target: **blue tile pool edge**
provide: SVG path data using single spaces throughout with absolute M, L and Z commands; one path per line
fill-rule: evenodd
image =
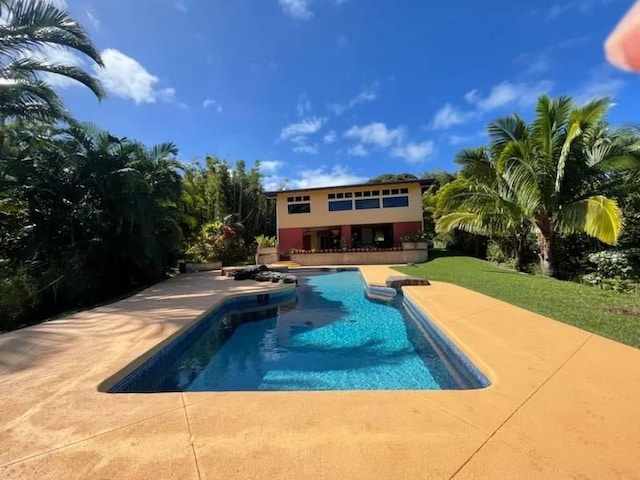
M 429 317 L 415 302 L 402 293 L 402 289 L 398 291 L 389 287 L 369 284 L 361 269 L 358 269 L 365 288 L 365 294 L 370 300 L 387 301 L 392 301 L 396 295 L 402 295 L 402 304 L 412 318 L 421 327 L 426 330 L 425 336 L 450 372 L 461 384 L 461 389 L 479 389 L 488 387 L 492 384 L 486 377 Z
M 432 345 L 441 357 L 445 364 L 449 364 L 453 369 L 456 377 L 462 382 L 461 389 L 480 389 L 489 387 L 491 383 L 487 377 L 468 358 L 457 346 L 426 314 L 414 301 L 405 295 L 403 295 L 402 303 L 413 319 L 423 328 L 428 332 L 427 339 L 433 341 Z
M 128 389 L 136 382 L 138 378 L 146 373 L 170 355 L 174 357 L 176 349 L 191 341 L 194 334 L 208 326 L 207 320 L 213 317 L 219 317 L 235 310 L 253 307 L 262 307 L 281 304 L 291 300 L 295 300 L 296 292 L 294 285 L 288 285 L 285 289 L 271 289 L 257 292 L 229 295 L 197 317 L 187 325 L 178 330 L 166 338 L 102 382 L 98 387 L 99 391 L 110 393 L 131 393 Z

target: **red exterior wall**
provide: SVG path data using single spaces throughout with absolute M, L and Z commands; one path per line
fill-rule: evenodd
M 347 242 L 351 242 L 351 225 L 342 225 L 341 228 L 341 238 Z
M 394 244 L 400 244 L 401 242 L 400 236 L 408 234 L 413 234 L 417 232 L 422 229 L 422 224 L 421 220 L 416 222 L 399 222 L 393 224 L 393 230 Z
M 279 229 L 278 234 L 278 250 L 280 254 L 287 255 L 290 253 L 291 248 L 303 249 L 303 228 L 285 228 L 283 229 Z

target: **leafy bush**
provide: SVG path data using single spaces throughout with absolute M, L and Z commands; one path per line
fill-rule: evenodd
M 425 242 L 429 240 L 429 237 L 427 233 L 422 230 L 420 230 L 412 234 L 406 234 L 401 236 L 400 239 L 403 242 Z
M 246 252 L 244 242 L 240 237 L 234 228 L 219 222 L 204 224 L 194 242 L 186 249 L 186 261 L 193 263 L 204 263 L 221 261 L 226 264 L 233 263 L 246 257 Z
M 277 238 L 274 236 L 270 236 L 260 235 L 255 238 L 258 247 L 263 247 L 267 248 L 272 247 L 277 247 L 278 245 Z
M 488 243 L 487 248 L 487 260 L 500 264 L 505 263 L 508 257 L 503 250 L 502 246 L 498 243 L 492 240 Z
M 595 266 L 595 270 L 589 274 L 583 275 L 582 279 L 584 283 L 621 292 L 637 291 L 640 280 L 640 248 L 631 248 L 623 250 L 607 250 L 595 253 L 588 256 L 589 262 Z
M 28 273 L 26 269 L 22 268 L 12 272 L 6 270 L 1 272 L 2 277 L 0 280 L 0 331 L 7 330 L 18 327 L 22 321 L 22 319 L 34 310 L 39 302 L 38 297 L 38 289 L 36 280 Z

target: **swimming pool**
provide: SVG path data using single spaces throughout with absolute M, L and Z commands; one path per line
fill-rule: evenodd
M 359 271 L 308 272 L 299 274 L 299 285 L 295 290 L 231 299 L 190 328 L 115 385 L 109 392 L 218 391 L 300 390 L 428 390 L 481 388 L 488 385 L 487 379 L 406 299 L 401 296 L 388 303 L 368 300 Z

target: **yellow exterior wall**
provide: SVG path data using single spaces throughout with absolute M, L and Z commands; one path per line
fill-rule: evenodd
M 284 191 L 277 194 L 277 223 L 279 229 L 288 228 L 306 228 L 345 225 L 373 224 L 403 222 L 413 222 L 422 221 L 422 196 L 420 184 L 416 182 L 415 184 L 406 183 L 400 184 L 380 184 L 372 185 L 370 189 L 377 190 L 399 188 L 409 188 L 409 207 L 371 209 L 330 212 L 328 208 L 328 194 L 339 192 L 354 192 L 369 189 L 368 187 L 358 187 L 330 188 L 319 190 L 288 192 Z M 311 212 L 304 214 L 289 214 L 287 207 L 287 197 L 310 195 Z

